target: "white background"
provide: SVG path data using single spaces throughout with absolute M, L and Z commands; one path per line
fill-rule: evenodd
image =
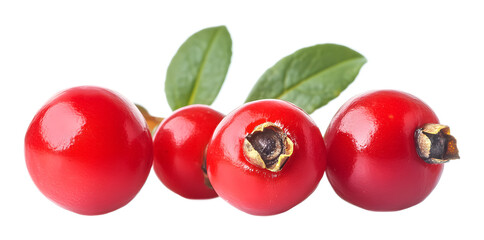
M 483 33 L 484 15 L 478 1 L 402 1 L 399 5 L 393 1 L 271 1 L 19 1 L 0 2 L 0 96 L 1 100 L 0 137 L 0 239 L 178 239 L 182 238 L 209 239 L 233 238 L 240 239 L 264 238 L 333 239 L 355 238 L 368 239 L 483 239 L 482 227 L 484 210 L 483 184 L 482 133 L 483 106 L 482 86 L 484 63 Z M 345 101 L 356 94 L 375 89 L 396 89 L 414 94 L 431 106 L 444 124 L 449 124 L 458 141 L 462 159 L 447 164 L 439 184 L 429 197 L 419 205 L 399 212 L 370 212 L 346 203 L 336 195 L 324 176 L 316 191 L 304 202 L 284 214 L 267 217 L 256 217 L 239 211 L 221 199 L 198 201 L 184 199 L 166 189 L 152 172 L 144 187 L 132 202 L 117 211 L 102 216 L 84 216 L 69 212 L 53 204 L 36 189 L 27 172 L 23 152 L 23 139 L 30 120 L 45 101 L 60 90 L 79 85 L 96 85 L 116 90 L 132 101 L 143 105 L 156 115 L 168 116 L 170 112 L 163 89 L 167 66 L 178 48 L 187 37 L 201 29 L 226 24 L 233 39 L 233 57 L 226 81 L 212 107 L 226 114 L 243 103 L 251 88 L 262 73 L 283 57 L 301 48 L 321 43 L 335 43 L 345 45 L 361 53 L 368 59 L 354 83 L 336 99 L 311 115 L 323 133 L 332 116 Z

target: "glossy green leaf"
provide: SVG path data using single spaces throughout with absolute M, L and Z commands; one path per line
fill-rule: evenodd
M 167 72 L 165 84 L 165 91 L 168 102 L 172 110 L 192 104 L 203 104 L 210 105 L 216 98 L 225 79 L 230 64 L 232 52 L 232 41 L 229 32 L 225 26 L 221 26 L 204 29 L 192 35 L 184 42 L 175 55 L 169 65 Z
M 282 99 L 293 103 L 310 113 L 325 105 L 331 100 L 337 97 L 357 76 L 361 68 L 366 62 L 365 57 L 353 50 L 344 46 L 333 44 L 323 44 L 301 49 L 290 55 L 282 59 L 264 73 L 258 81 L 247 98 L 246 102 L 262 99 Z

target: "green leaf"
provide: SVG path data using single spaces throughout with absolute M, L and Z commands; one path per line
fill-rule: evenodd
M 208 105 L 212 104 L 218 94 L 226 76 L 231 59 L 232 51 L 232 41 L 229 32 L 225 26 L 218 26 L 204 29 L 190 36 L 180 47 L 170 63 L 167 72 L 165 84 L 165 93 L 169 104 L 172 110 L 192 104 L 204 104 Z
M 264 73 L 253 88 L 245 102 L 263 99 L 279 99 L 291 102 L 300 107 L 308 113 L 312 113 L 317 109 L 325 105 L 331 100 L 335 98 L 355 79 L 361 68 L 366 62 L 365 57 L 353 50 L 344 46 L 333 44 L 323 44 L 301 49 L 290 55 L 282 59 Z

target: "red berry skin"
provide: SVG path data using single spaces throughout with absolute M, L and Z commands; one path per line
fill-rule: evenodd
M 345 200 L 364 209 L 376 211 L 394 211 L 404 209 L 418 204 L 428 196 L 437 184 L 443 170 L 443 164 L 429 164 L 423 161 L 417 154 L 414 139 L 414 131 L 426 123 L 438 123 L 438 119 L 430 107 L 416 97 L 403 92 L 388 90 L 380 90 L 354 97 L 341 107 L 332 120 L 325 134 L 326 145 L 328 150 L 328 159 L 327 178 L 338 195 Z
M 154 142 L 154 170 L 159 179 L 171 190 L 183 197 L 190 199 L 208 199 L 217 197 L 216 192 L 205 183 L 207 180 L 202 169 L 202 165 L 204 161 L 206 148 L 216 126 L 223 119 L 224 115 L 204 105 L 190 105 L 177 110 L 169 117 L 163 120 L 155 133 Z
M 314 191 L 323 175 L 326 167 L 326 151 L 323 139 L 319 129 L 308 115 L 299 108 L 292 104 L 281 100 L 261 100 L 246 104 L 227 115 L 217 127 L 207 148 L 207 169 L 209 178 L 218 195 L 240 210 L 255 215 L 273 215 L 287 211 L 304 200 Z M 244 138 L 257 126 L 266 122 L 271 122 L 279 125 L 294 143 L 294 151 L 280 171 L 274 172 L 253 165 L 245 157 L 243 151 Z
M 48 198 L 65 209 L 84 215 L 95 215 L 107 213 L 122 207 L 132 200 L 144 184 L 150 171 L 152 163 L 152 144 L 150 132 L 141 114 L 134 105 L 115 92 L 102 88 L 90 86 L 82 86 L 69 89 L 59 93 L 48 101 L 38 112 L 33 119 L 27 131 L 25 138 L 25 153 L 27 168 L 34 182 L 41 192 Z

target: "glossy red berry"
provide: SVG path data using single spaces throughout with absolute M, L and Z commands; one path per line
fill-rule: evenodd
M 25 138 L 25 154 L 28 170 L 35 184 L 45 196 L 65 209 L 81 214 L 90 215 L 103 214 L 117 209 L 125 205 L 133 199 L 145 182 L 150 171 L 152 163 L 152 146 L 151 135 L 143 118 L 134 105 L 113 91 L 97 87 L 86 86 L 72 88 L 59 93 L 47 102 L 34 117 L 27 131 Z
M 319 129 L 308 115 L 299 108 L 292 104 L 281 100 L 261 100 L 246 104 L 227 115 L 217 127 L 207 148 L 207 170 L 209 178 L 216 192 L 224 199 L 237 208 L 248 213 L 256 215 L 272 215 L 286 211 L 298 204 L 309 196 L 315 189 L 323 175 L 326 165 L 326 151 L 323 139 Z
M 169 117 L 162 121 L 155 134 L 154 141 L 154 170 L 160 180 L 172 191 L 186 198 L 193 199 L 205 199 L 217 197 L 206 176 L 205 158 L 206 152 L 206 147 L 218 123 L 223 119 L 224 115 L 204 105 L 190 105 L 177 110 Z
M 443 164 L 436 164 L 458 156 L 454 138 L 449 135 L 448 127 L 438 125 L 439 120 L 432 110 L 424 102 L 409 94 L 397 91 L 384 90 L 366 93 L 351 99 L 341 107 L 332 120 L 326 132 L 325 137 L 328 154 L 327 178 L 338 195 L 345 200 L 355 205 L 369 210 L 382 211 L 391 211 L 405 209 L 421 202 L 429 195 L 438 182 L 443 170 Z M 436 144 L 431 138 L 438 135 L 443 144 Z M 422 144 L 417 140 L 419 135 L 423 137 Z M 419 156 L 419 152 L 427 156 L 423 159 Z M 425 126 L 433 126 L 433 131 Z M 417 151 L 419 144 L 423 150 Z M 425 125 L 430 122 L 434 125 Z

